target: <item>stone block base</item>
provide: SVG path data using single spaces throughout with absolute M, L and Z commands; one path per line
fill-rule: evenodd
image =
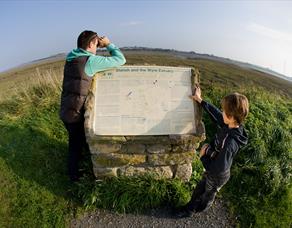
M 204 135 L 201 137 L 190 135 L 183 135 L 181 136 L 151 136 L 150 140 L 148 136 L 129 136 L 123 137 L 123 140 L 117 137 L 95 136 L 93 140 L 88 140 L 89 146 L 91 151 L 94 174 L 98 179 L 106 177 L 119 176 L 134 176 L 147 174 L 151 174 L 157 178 L 178 178 L 184 181 L 189 181 L 192 173 L 192 162 L 194 158 L 196 150 L 200 142 L 204 140 Z

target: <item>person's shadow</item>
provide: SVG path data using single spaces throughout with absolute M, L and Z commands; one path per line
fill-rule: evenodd
M 82 203 L 77 194 L 78 190 L 78 186 L 70 182 L 67 170 L 68 149 L 67 140 L 67 133 L 60 120 L 57 125 L 48 130 L 50 133 L 43 131 L 32 121 L 19 128 L 14 124 L 5 124 L 0 122 L 0 133 L 1 137 L 0 142 L 0 156 L 15 175 L 28 181 L 36 183 L 45 188 L 55 195 L 63 198 L 79 205 Z M 91 168 L 85 166 L 91 166 L 90 155 L 83 150 L 84 156 L 81 166 L 86 172 L 91 171 Z M 55 134 L 51 134 L 53 130 Z

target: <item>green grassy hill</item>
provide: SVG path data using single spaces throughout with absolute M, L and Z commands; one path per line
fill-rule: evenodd
M 156 207 L 172 202 L 179 205 L 187 200 L 203 169 L 197 160 L 194 164 L 194 173 L 190 183 L 184 184 L 178 181 L 155 181 L 148 177 L 137 179 L 115 179 L 96 184 L 92 182 L 89 175 L 79 186 L 71 185 L 66 174 L 67 134 L 58 116 L 61 81 L 64 61 L 52 61 L 0 74 L 0 227 L 65 227 L 73 217 L 84 213 L 85 207 L 95 206 L 122 211 L 135 211 L 142 208 Z M 205 99 L 219 106 L 221 98 L 228 93 L 237 91 L 246 95 L 250 101 L 250 113 L 245 125 L 250 138 L 248 146 L 242 150 L 233 165 L 232 176 L 228 184 L 224 187 L 222 196 L 229 202 L 229 208 L 238 220 L 238 224 L 242 227 L 291 227 L 292 201 L 291 174 L 292 170 L 292 86 L 291 82 L 255 71 L 245 69 L 232 65 L 208 60 L 179 58 L 171 55 L 148 55 L 143 52 L 139 54 L 126 54 L 128 65 L 145 65 L 191 66 L 200 69 L 203 95 Z M 208 118 L 204 116 L 208 141 L 214 132 L 214 127 Z M 88 160 L 84 160 L 83 168 L 89 172 Z M 145 202 L 138 205 L 132 202 Z

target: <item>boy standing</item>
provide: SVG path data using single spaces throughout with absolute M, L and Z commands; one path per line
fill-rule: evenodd
M 218 191 L 226 184 L 230 177 L 230 169 L 234 158 L 240 148 L 244 145 L 246 145 L 248 140 L 247 135 L 242 125 L 241 125 L 245 119 L 248 113 L 249 107 L 248 99 L 243 95 L 235 93 L 225 96 L 222 100 L 222 105 L 223 113 L 214 106 L 201 99 L 201 89 L 196 85 L 195 95 L 189 97 L 191 98 L 201 104 L 201 105 L 218 127 L 218 130 L 210 144 L 204 144 L 200 151 L 200 158 L 206 171 L 203 175 L 202 180 L 197 185 L 192 195 L 190 202 L 184 206 L 177 210 L 177 217 L 186 217 L 191 216 L 192 212 L 199 212 L 207 210 L 212 204 Z
M 69 138 L 69 145 L 68 168 L 69 174 L 71 181 L 77 181 L 79 178 L 78 167 L 78 163 L 81 157 L 81 153 L 82 149 L 87 147 L 84 129 L 84 104 L 91 84 L 92 78 L 96 73 L 102 71 L 123 65 L 126 61 L 124 56 L 120 50 L 113 44 L 110 41 L 107 37 L 99 37 L 96 32 L 85 30 L 79 36 L 77 42 L 77 49 L 72 50 L 67 56 L 64 68 L 64 76 L 62 89 L 60 117 L 64 124 L 68 132 Z M 100 56 L 96 55 L 97 48 L 103 48 L 104 46 L 112 56 L 108 57 Z

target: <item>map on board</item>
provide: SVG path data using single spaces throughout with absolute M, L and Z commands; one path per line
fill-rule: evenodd
M 94 115 L 94 133 L 97 135 L 158 135 L 181 134 L 190 134 L 195 132 L 195 122 L 193 101 L 188 97 L 191 93 L 191 68 L 155 66 L 124 66 L 116 69 L 104 72 L 97 78 L 96 83 Z

